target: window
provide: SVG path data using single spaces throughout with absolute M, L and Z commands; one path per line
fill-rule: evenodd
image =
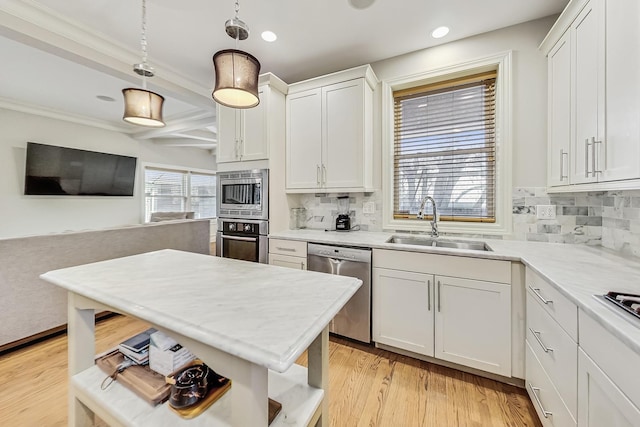
M 216 214 L 216 175 L 189 171 L 175 170 L 145 167 L 145 222 L 149 222 L 152 212 L 177 212 L 194 211 L 194 219 L 213 218 Z
M 393 170 L 393 219 L 415 219 L 424 196 L 432 196 L 436 202 L 441 221 L 485 222 L 492 223 L 496 220 L 496 72 L 490 72 L 393 92 L 394 113 Z M 431 213 L 430 204 L 426 204 L 425 213 Z

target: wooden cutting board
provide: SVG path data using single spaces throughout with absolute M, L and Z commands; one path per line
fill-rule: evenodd
M 122 372 L 117 375 L 116 380 L 153 405 L 164 402 L 169 398 L 171 385 L 166 383 L 164 376 L 153 371 L 147 365 L 143 366 L 139 365 L 134 365 L 127 368 Z M 96 363 L 106 375 L 111 375 L 115 370 L 118 365 L 124 361 L 124 357 L 119 351 L 115 350 L 97 359 Z

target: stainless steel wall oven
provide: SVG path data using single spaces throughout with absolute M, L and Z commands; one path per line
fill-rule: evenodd
M 268 231 L 268 221 L 262 220 L 222 219 L 219 218 L 216 239 L 216 255 L 223 257 L 262 263 L 267 263 L 268 241 L 267 237 Z
M 217 203 L 218 213 L 216 243 L 216 255 L 223 257 L 255 262 L 267 263 L 268 242 L 267 238 L 268 230 L 268 170 L 263 169 L 228 172 L 221 172 L 217 174 Z

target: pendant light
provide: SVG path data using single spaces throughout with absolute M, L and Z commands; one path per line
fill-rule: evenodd
M 142 62 L 138 64 L 133 64 L 133 69 L 138 75 L 142 76 L 142 89 L 134 88 L 127 88 L 122 90 L 124 98 L 124 111 L 123 120 L 136 125 L 151 127 L 161 127 L 165 126 L 162 116 L 162 110 L 164 99 L 161 95 L 146 89 L 146 77 L 154 77 L 154 71 L 152 67 L 147 64 L 146 16 L 146 0 L 142 0 L 142 27 L 141 36 Z
M 235 17 L 226 21 L 225 30 L 230 37 L 236 40 L 236 49 L 225 49 L 214 54 L 213 61 L 215 72 L 215 86 L 212 96 L 216 102 L 228 107 L 242 109 L 256 107 L 260 101 L 258 95 L 258 76 L 260 69 L 260 63 L 253 55 L 237 49 L 238 41 L 247 39 L 249 35 L 248 26 L 238 18 L 239 6 L 238 0 L 235 1 Z

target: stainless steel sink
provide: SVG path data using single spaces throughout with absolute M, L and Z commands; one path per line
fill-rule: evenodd
M 385 242 L 388 243 L 433 247 L 450 248 L 471 250 L 484 251 L 492 251 L 484 242 L 478 241 L 452 240 L 437 238 L 430 238 L 415 236 L 393 236 Z

